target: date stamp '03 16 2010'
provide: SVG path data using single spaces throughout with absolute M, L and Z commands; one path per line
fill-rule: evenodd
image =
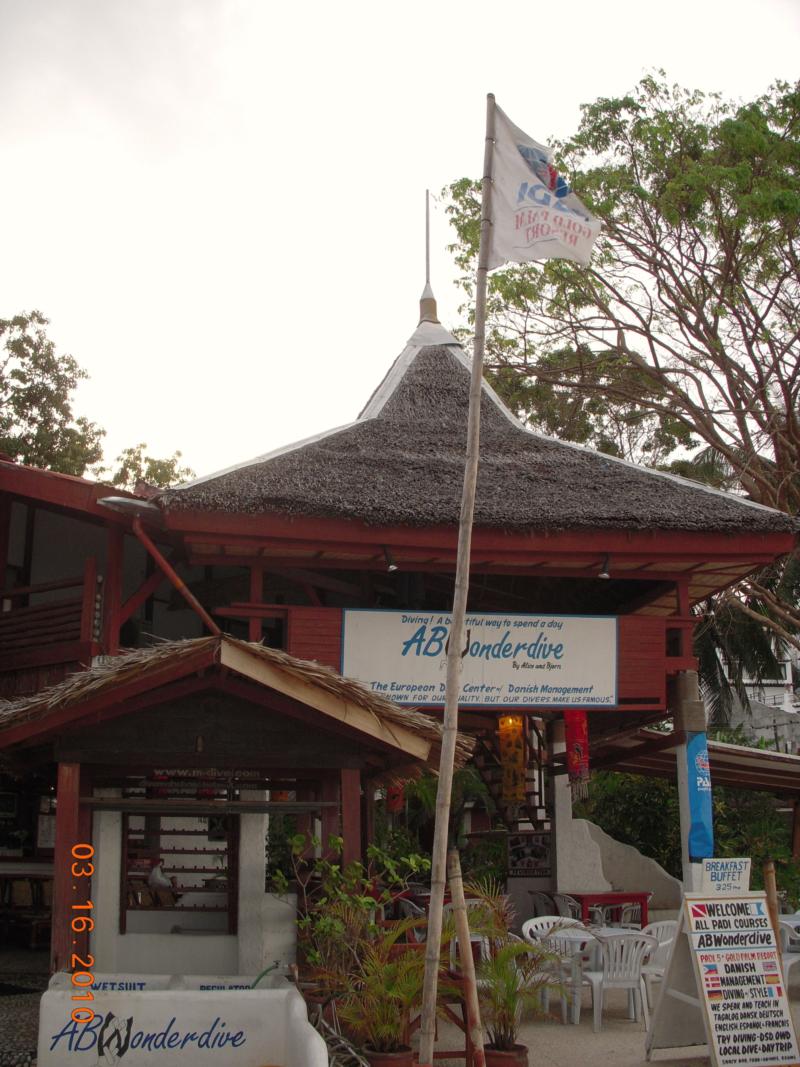
M 94 977 L 89 968 L 94 966 L 94 957 L 87 953 L 85 959 L 72 952 L 71 956 L 72 982 L 74 989 L 72 1001 L 92 1002 L 94 998 L 92 991 L 89 987 L 94 984 Z M 90 844 L 80 843 L 73 846 L 71 853 L 74 861 L 71 866 L 71 875 L 76 880 L 74 888 L 78 889 L 82 878 L 90 879 L 94 872 L 94 865 L 90 861 L 94 856 L 94 849 Z M 71 910 L 78 913 L 71 918 L 70 926 L 73 933 L 91 932 L 94 927 L 94 921 L 90 913 L 94 906 L 92 901 L 87 899 L 84 903 L 71 904 Z M 71 1017 L 76 1024 L 87 1024 L 95 1018 L 95 1013 L 91 1008 L 84 1006 L 73 1009 Z

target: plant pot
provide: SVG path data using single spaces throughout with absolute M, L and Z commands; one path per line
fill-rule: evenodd
M 405 1046 L 394 1052 L 374 1052 L 369 1050 L 365 1050 L 365 1055 L 372 1067 L 413 1067 L 414 1063 L 414 1053 L 410 1047 Z
M 516 1044 L 513 1049 L 508 1051 L 495 1049 L 489 1046 L 484 1046 L 486 1067 L 528 1067 L 528 1050 L 527 1046 Z

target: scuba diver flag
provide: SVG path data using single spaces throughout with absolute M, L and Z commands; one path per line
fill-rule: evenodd
M 601 223 L 591 215 L 552 165 L 550 149 L 536 142 L 512 123 L 500 108 L 495 107 L 495 144 L 494 148 L 491 240 L 488 266 L 490 270 L 508 262 L 524 262 L 563 257 L 588 266 L 593 245 L 601 229 Z

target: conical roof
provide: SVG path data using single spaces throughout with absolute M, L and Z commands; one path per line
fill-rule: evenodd
M 249 514 L 275 514 L 354 519 L 370 524 L 418 526 L 458 524 L 466 442 L 470 364 L 460 344 L 437 322 L 423 320 L 355 422 L 163 493 L 157 501 L 165 508 Z M 535 530 L 599 529 L 652 529 L 727 531 L 794 531 L 795 521 L 785 514 L 675 476 L 655 471 L 527 430 L 484 381 L 482 398 L 480 462 L 474 520 L 477 526 Z

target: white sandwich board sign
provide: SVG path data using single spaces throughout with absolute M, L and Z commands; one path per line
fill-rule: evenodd
M 655 1049 L 705 1045 L 715 1067 L 800 1067 L 800 1055 L 783 978 L 780 955 L 763 892 L 739 891 L 736 895 L 701 893 L 685 895 L 671 954 L 647 1039 L 647 1059 Z

